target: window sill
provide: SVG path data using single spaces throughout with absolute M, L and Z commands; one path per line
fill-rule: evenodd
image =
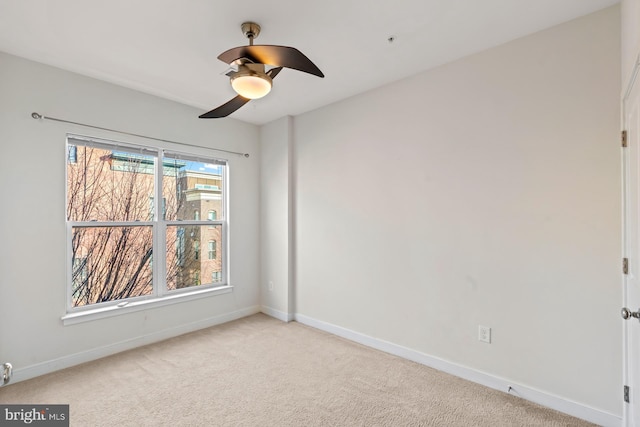
M 69 313 L 65 315 L 61 318 L 64 326 L 71 325 L 135 312 L 193 300 L 208 296 L 220 295 L 232 292 L 233 286 L 223 286 L 221 287 L 212 288 L 185 293 L 164 296 L 160 298 L 146 299 L 147 300 L 125 302 L 115 305 L 93 309 Z

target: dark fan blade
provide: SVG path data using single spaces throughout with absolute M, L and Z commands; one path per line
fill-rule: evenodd
M 254 45 L 252 46 L 242 46 L 231 49 L 219 55 L 218 59 L 230 65 L 234 61 L 241 58 L 245 58 L 252 62 L 294 69 L 324 78 L 324 75 L 316 65 L 300 51 L 292 47 L 269 45 Z
M 226 103 L 206 113 L 199 116 L 199 118 L 220 118 L 225 117 L 231 114 L 250 101 L 250 99 L 245 98 L 239 95 L 238 95 Z
M 267 72 L 266 74 L 272 79 L 274 79 L 282 69 L 284 67 L 276 67 L 278 68 L 273 68 L 268 71 Z

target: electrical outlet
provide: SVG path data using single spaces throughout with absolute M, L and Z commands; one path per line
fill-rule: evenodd
M 269 291 L 273 291 L 273 288 L 274 286 L 272 281 L 269 281 L 268 286 Z
M 479 325 L 478 330 L 478 340 L 483 342 L 490 343 L 491 343 L 491 328 L 485 326 Z

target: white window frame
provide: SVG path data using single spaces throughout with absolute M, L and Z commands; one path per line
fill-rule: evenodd
M 67 277 L 66 284 L 67 288 L 66 313 L 62 318 L 63 324 L 68 325 L 176 303 L 231 292 L 233 288 L 229 282 L 228 266 L 229 242 L 228 235 L 229 207 L 229 165 L 227 159 L 181 152 L 161 148 L 72 134 L 68 134 L 65 146 L 65 210 L 67 249 L 66 265 Z M 95 221 L 74 221 L 66 220 L 66 206 L 68 185 L 67 166 L 69 146 L 80 145 L 143 154 L 155 157 L 154 176 L 154 200 L 163 200 L 162 179 L 165 158 L 223 165 L 222 181 L 223 181 L 221 209 L 223 213 L 222 219 L 213 220 L 167 220 L 163 218 L 160 203 L 153 203 L 153 221 L 117 221 L 113 222 Z M 150 295 L 134 297 L 77 307 L 73 307 L 72 296 L 72 239 L 74 227 L 99 227 L 101 226 L 113 227 L 132 226 L 151 227 L 153 236 L 152 291 Z M 166 266 L 166 236 L 167 227 L 174 226 L 186 227 L 191 225 L 202 226 L 221 226 L 221 235 L 220 244 L 217 249 L 222 257 L 221 270 L 221 281 L 197 286 L 171 290 L 167 289 Z

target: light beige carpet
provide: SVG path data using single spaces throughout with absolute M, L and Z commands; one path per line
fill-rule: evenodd
M 71 426 L 581 426 L 590 424 L 563 414 L 394 356 L 353 343 L 295 322 L 284 323 L 261 314 L 171 339 L 37 378 L 0 388 L 0 403 L 70 404 Z

